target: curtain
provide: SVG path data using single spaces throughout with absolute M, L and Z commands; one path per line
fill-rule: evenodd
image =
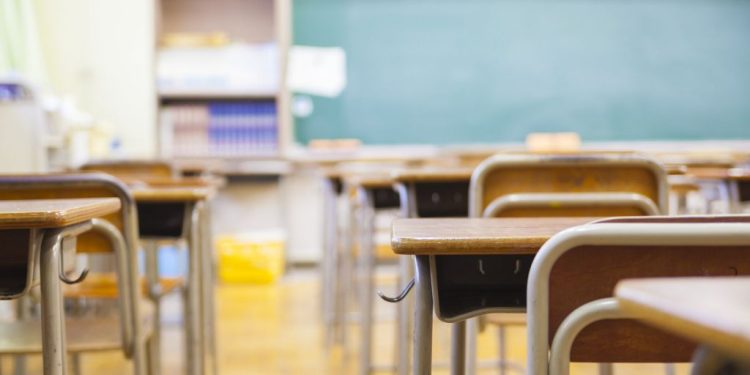
M 29 0 L 0 0 L 0 76 L 6 76 L 12 74 L 17 74 L 29 81 L 39 84 L 45 82 L 46 78 L 43 60 L 36 23 L 36 15 L 33 2 Z

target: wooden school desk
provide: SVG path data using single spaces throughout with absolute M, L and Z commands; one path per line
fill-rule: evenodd
M 432 167 L 400 171 L 393 174 L 394 188 L 399 194 L 401 210 L 401 217 L 415 218 L 420 217 L 468 217 L 469 185 L 473 168 L 465 167 L 456 167 L 440 168 Z M 395 348 L 396 352 L 397 374 L 407 375 L 410 363 L 409 346 L 411 339 L 412 328 L 408 318 L 413 307 L 412 299 L 407 299 L 400 302 L 397 313 L 396 336 Z M 399 286 L 413 278 L 413 267 L 411 257 L 402 255 L 399 259 Z
M 574 218 L 558 217 L 541 218 L 446 219 L 399 219 L 393 222 L 392 237 L 392 248 L 398 255 L 416 255 L 417 271 L 415 280 L 416 298 L 413 358 L 413 374 L 429 374 L 431 364 L 432 320 L 433 307 L 438 318 L 447 322 L 457 322 L 489 312 L 520 312 L 525 310 L 526 283 L 528 275 L 515 273 L 522 268 L 518 262 L 531 262 L 535 253 L 553 235 L 565 229 L 590 222 L 593 218 L 578 217 Z M 497 262 L 493 255 L 506 255 L 517 254 L 518 259 L 515 266 Z
M 750 170 L 741 168 L 695 168 L 688 170 L 688 175 L 693 177 L 697 180 L 717 184 L 719 191 L 719 199 L 728 202 L 728 213 L 741 213 L 741 203 L 750 199 Z
M 93 219 L 113 213 L 120 209 L 120 200 L 113 198 L 94 199 L 29 200 L 19 201 L 0 201 L 0 235 L 3 245 L 2 279 L 5 285 L 0 298 L 6 299 L 17 298 L 28 292 L 38 276 L 41 286 L 43 368 L 45 375 L 60 375 L 66 372 L 66 343 L 64 327 L 64 312 L 60 281 L 62 265 L 61 247 L 63 239 L 72 238 L 91 229 Z M 38 268 L 39 275 L 35 275 Z
M 717 366 L 725 365 L 725 361 L 737 360 L 746 370 L 750 369 L 750 316 L 750 277 L 732 277 L 710 278 L 700 278 L 681 278 L 637 279 L 621 281 L 615 291 L 616 299 L 622 310 L 631 316 L 656 327 L 695 341 L 702 345 L 694 357 L 694 373 L 716 374 Z
M 350 234 L 344 248 L 344 252 L 351 252 L 354 237 L 358 237 L 358 254 L 361 280 L 359 292 L 361 316 L 360 327 L 361 325 L 359 374 L 364 375 L 370 373 L 373 367 L 372 362 L 372 357 L 373 299 L 375 295 L 375 269 L 376 257 L 374 232 L 375 228 L 374 218 L 376 210 L 394 208 L 399 208 L 398 196 L 392 188 L 393 180 L 389 173 L 381 171 L 350 174 L 344 177 L 344 192 L 355 195 L 360 216 L 351 221 L 357 222 L 356 234 Z
M 139 227 L 140 236 L 145 239 L 186 239 L 188 246 L 188 277 L 185 298 L 185 331 L 187 336 L 186 355 L 186 364 L 189 374 L 202 374 L 209 370 L 216 374 L 214 311 L 213 272 L 213 257 L 209 250 L 211 238 L 208 217 L 208 202 L 215 193 L 215 188 L 210 185 L 198 185 L 182 184 L 176 181 L 171 187 L 165 183 L 157 186 L 135 184 L 130 189 L 138 205 Z M 152 287 L 159 287 L 157 250 L 153 248 L 145 252 L 147 268 L 146 273 L 147 279 Z M 160 291 L 152 291 L 158 295 Z

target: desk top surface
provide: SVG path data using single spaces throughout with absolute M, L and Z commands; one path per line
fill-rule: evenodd
M 564 229 L 588 223 L 597 219 L 589 217 L 551 217 L 547 218 L 493 218 L 489 219 L 463 218 L 396 219 L 392 228 L 392 247 L 395 253 L 405 255 L 453 255 L 486 254 L 534 254 L 551 237 Z
M 136 202 L 195 202 L 208 199 L 214 194 L 215 189 L 211 187 L 189 186 L 149 186 L 133 186 L 131 191 Z
M 33 200 L 10 200 L 0 201 L 0 229 L 43 228 L 59 228 L 79 223 L 115 212 L 120 209 L 120 201 L 116 198 L 87 198 L 85 199 L 55 199 Z
M 750 277 L 724 277 L 718 278 L 696 277 L 694 278 L 670 278 L 625 280 L 618 284 L 615 294 L 625 310 L 648 323 L 694 340 L 711 345 L 744 358 L 750 358 L 750 281 Z
M 394 172 L 392 175 L 392 179 L 398 182 L 413 182 L 417 183 L 422 182 L 442 182 L 469 181 L 473 172 L 473 168 L 465 167 L 447 167 L 445 168 L 428 168 L 410 169 Z
M 353 187 L 360 186 L 367 189 L 372 188 L 381 188 L 392 187 L 394 180 L 391 173 L 382 172 L 378 171 L 379 172 L 365 173 L 360 173 L 345 175 L 344 178 L 345 183 Z
M 705 180 L 725 180 L 746 181 L 750 181 L 750 170 L 742 168 L 694 168 L 692 169 L 688 169 L 688 175 L 692 176 L 698 179 Z
M 222 177 L 209 176 L 211 177 L 181 177 L 177 178 L 167 177 L 153 177 L 137 179 L 124 179 L 125 182 L 132 187 L 146 186 L 155 187 L 169 187 L 176 188 L 180 187 L 195 188 L 219 188 L 226 185 L 226 179 Z

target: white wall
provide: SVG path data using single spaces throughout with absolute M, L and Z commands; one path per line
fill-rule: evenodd
M 97 120 L 111 124 L 114 134 L 122 141 L 123 153 L 129 157 L 150 157 L 156 155 L 156 103 L 153 71 L 154 59 L 154 20 L 155 6 L 153 0 L 34 0 L 37 10 L 41 43 L 50 83 L 56 95 L 74 97 L 79 107 L 93 115 Z

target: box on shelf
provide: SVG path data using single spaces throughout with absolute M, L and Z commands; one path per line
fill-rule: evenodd
M 214 47 L 173 47 L 160 49 L 157 54 L 157 84 L 159 92 L 162 96 L 174 95 L 179 96 L 191 94 L 213 95 L 218 96 L 222 94 L 273 95 L 278 91 L 280 74 L 278 49 L 276 43 L 253 44 L 235 43 L 224 46 Z
M 216 248 L 218 252 L 218 271 L 220 280 L 225 283 L 262 284 L 274 283 L 283 274 L 284 266 L 284 248 L 285 238 L 282 230 L 270 230 L 267 231 L 218 236 L 216 242 Z

